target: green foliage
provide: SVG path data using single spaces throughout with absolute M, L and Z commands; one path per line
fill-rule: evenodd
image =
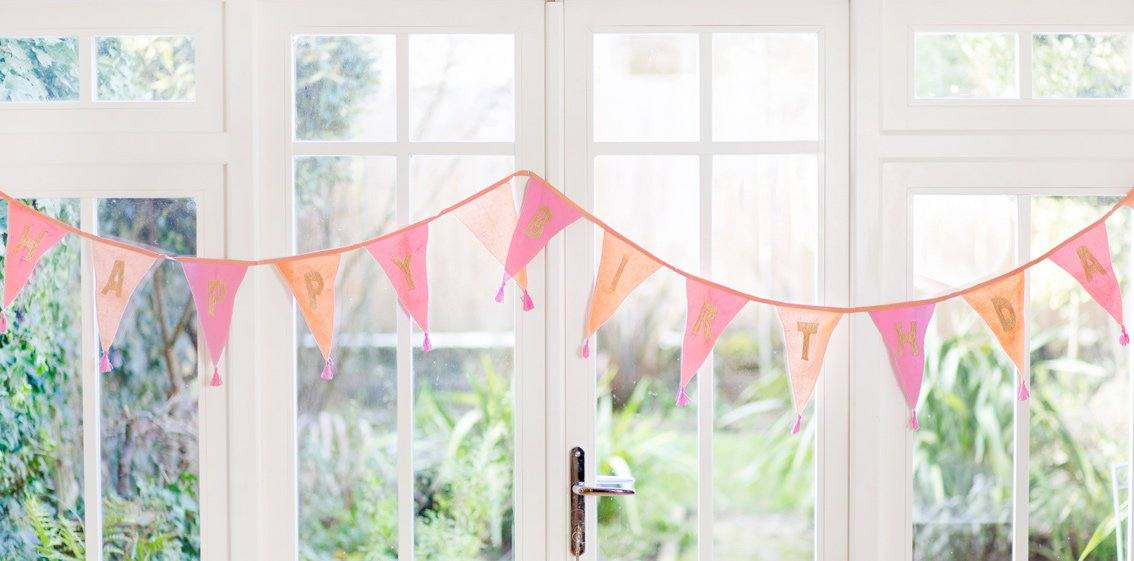
M 1014 34 L 1000 33 L 972 33 L 968 34 L 927 34 L 919 37 L 915 46 L 915 79 L 916 97 L 923 98 L 966 97 L 1012 97 L 1016 92 L 1016 50 Z
M 145 101 L 181 101 L 194 99 L 196 82 L 195 63 L 195 48 L 192 38 L 187 36 L 168 37 L 98 37 L 96 58 L 97 72 L 97 98 L 104 100 Z
M 357 123 L 355 118 L 365 107 L 364 102 L 379 86 L 383 78 L 372 46 L 367 41 L 351 36 L 299 36 L 295 44 L 295 73 L 296 137 L 304 140 L 339 139 Z
M 1131 93 L 1131 42 L 1129 34 L 1083 34 L 1054 33 L 1034 35 L 1033 59 L 1036 70 L 1033 74 L 1035 97 L 1079 97 L 1094 98 L 1129 97 Z
M 0 101 L 25 102 L 53 100 L 78 100 L 79 80 L 78 55 L 77 41 L 67 38 L 0 38 Z

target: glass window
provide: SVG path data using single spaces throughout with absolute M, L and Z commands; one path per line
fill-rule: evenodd
M 396 135 L 395 85 L 395 37 L 391 35 L 342 35 L 310 36 L 302 35 L 294 38 L 293 51 L 295 102 L 295 140 L 320 140 L 393 141 Z
M 699 50 L 697 34 L 594 34 L 594 61 L 593 128 L 595 141 L 689 141 L 699 139 Z
M 28 283 L 8 311 L 9 333 L 0 336 L 0 361 L 4 371 L 0 379 L 0 478 L 0 559 L 83 559 L 84 553 L 83 455 L 80 356 L 81 322 L 80 243 L 76 236 L 66 236 L 60 244 L 44 255 Z M 78 224 L 79 206 L 77 199 L 38 199 L 23 202 L 44 213 L 74 225 Z M 7 211 L 0 214 L 0 229 L 7 239 Z M 47 533 L 60 537 L 49 544 L 36 537 Z
M 713 140 L 724 141 L 813 140 L 818 139 L 819 103 L 819 71 L 818 36 L 814 34 L 719 33 L 713 35 Z
M 198 401 L 203 381 L 199 376 L 196 314 L 188 285 L 178 264 L 162 260 L 132 298 L 109 358 L 115 370 L 102 376 L 103 554 L 108 559 L 133 556 L 142 551 L 156 558 L 199 559 L 201 550 L 199 496 Z M 98 234 L 174 254 L 195 255 L 197 248 L 197 209 L 193 199 L 103 199 L 98 202 Z
M 1070 275 L 1052 263 L 1044 263 L 1031 278 L 1031 410 L 1029 483 L 1029 557 L 1045 561 L 1072 559 L 1120 559 L 1112 524 L 1115 519 L 1126 521 L 1127 513 L 1115 513 L 1119 505 L 1112 497 L 1127 497 L 1124 476 L 1130 466 L 1130 378 L 1129 351 L 1118 344 L 1119 327 Z M 1096 219 L 1119 199 L 1112 197 L 1066 197 L 1046 196 L 1031 200 L 1033 255 L 1043 252 Z M 1128 294 L 1131 265 L 1131 221 L 1128 212 L 1117 212 L 1107 222 L 1115 272 L 1124 294 Z
M 491 35 L 423 35 L 410 36 L 409 87 L 409 122 L 411 139 L 415 141 L 513 141 L 515 126 L 515 87 L 514 36 L 509 34 Z
M 918 409 L 922 429 L 913 433 L 913 547 L 915 560 L 991 561 L 1010 558 L 1012 549 L 1011 519 L 1013 490 L 1013 419 L 1016 394 L 1016 370 L 980 317 L 960 298 L 938 303 L 925 341 L 926 361 L 922 399 Z M 926 297 L 971 284 L 1015 267 L 1017 259 L 1017 197 L 1004 195 L 915 195 L 912 199 L 911 238 L 913 242 L 913 296 Z
M 1033 96 L 1038 98 L 1131 98 L 1131 35 L 1127 33 L 1035 33 L 1033 37 Z
M 395 295 L 368 252 L 357 251 L 344 254 L 336 287 L 336 377 L 330 381 L 319 379 L 324 357 L 298 311 L 297 429 L 300 560 L 312 561 L 370 553 L 381 559 L 397 557 L 397 467 Z M 355 242 L 393 229 L 396 179 L 394 157 L 302 156 L 295 159 L 296 252 L 306 252 Z
M 80 77 L 77 40 L 72 37 L 0 37 L 0 102 L 74 101 L 79 99 L 79 83 Z
M 1017 82 L 1017 33 L 914 33 L 914 98 L 921 99 L 994 98 L 1017 98 L 1019 94 Z
M 188 36 L 114 36 L 95 38 L 96 50 L 96 72 L 97 78 L 96 99 L 103 101 L 194 101 L 196 93 L 196 73 L 195 50 L 193 38 Z

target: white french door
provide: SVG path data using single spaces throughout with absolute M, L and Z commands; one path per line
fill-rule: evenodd
M 559 177 L 568 195 L 675 266 L 751 292 L 792 301 L 846 304 L 848 296 L 848 9 L 846 3 L 656 2 L 605 2 L 574 0 L 551 12 L 548 21 L 565 29 L 560 52 L 550 46 L 562 68 L 563 166 Z M 682 278 L 664 268 L 639 287 L 595 338 L 591 360 L 580 357 L 579 346 L 597 258 L 598 232 L 582 223 L 568 228 L 560 246 L 552 246 L 549 278 L 562 285 L 562 323 L 553 324 L 550 337 L 563 343 L 549 372 L 551 384 L 563 387 L 562 413 L 550 408 L 550 435 L 561 434 L 565 445 L 549 451 L 551 482 L 567 480 L 566 452 L 576 445 L 586 450 L 586 483 L 594 485 L 596 475 L 615 475 L 637 487 L 635 497 L 586 499 L 585 559 L 845 559 L 848 332 L 841 327 L 830 347 L 813 414 L 800 435 L 792 436 L 777 321 L 771 308 L 748 305 L 720 339 L 715 354 L 698 373 L 692 405 L 680 410 L 674 404 L 685 299 Z M 548 498 L 553 530 L 568 527 L 568 493 L 552 484 Z M 567 559 L 577 528 L 549 535 L 549 556 Z

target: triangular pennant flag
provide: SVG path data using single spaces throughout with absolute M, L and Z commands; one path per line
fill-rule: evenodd
M 687 303 L 687 316 L 681 355 L 680 384 L 677 401 L 679 407 L 686 406 L 688 399 L 685 389 L 709 354 L 720 335 L 735 316 L 746 303 L 746 299 L 733 293 L 688 277 L 686 281 Z
M 891 365 L 910 412 L 910 428 L 915 429 L 919 428 L 916 410 L 923 380 L 925 359 L 924 342 L 927 327 L 935 307 L 934 303 L 897 308 L 888 308 L 869 312 L 881 335 L 889 356 Z
M 275 266 L 292 291 L 308 326 L 314 337 L 326 361 L 321 377 L 326 381 L 334 377 L 334 365 L 331 355 L 334 322 L 335 300 L 335 283 L 342 254 L 333 253 L 297 259 L 293 259 L 277 262 Z
M 590 301 L 584 333 L 582 352 L 583 357 L 589 357 L 589 339 L 613 314 L 628 295 L 638 286 L 653 274 L 661 266 L 659 262 L 610 232 L 605 232 L 600 262 Z
M 799 432 L 802 419 L 802 413 L 811 398 L 821 371 L 821 367 L 830 338 L 843 314 L 840 312 L 780 306 L 776 308 L 783 329 L 786 356 L 794 410 L 797 415 L 792 428 L 792 434 Z
M 236 263 L 182 258 L 181 264 L 194 301 L 198 319 L 205 336 L 206 346 L 215 369 L 209 385 L 220 386 L 222 382 L 219 372 L 220 358 L 226 346 L 231 324 L 236 295 L 247 271 L 247 265 Z
M 509 183 L 500 186 L 461 206 L 454 210 L 454 214 L 499 262 L 501 266 L 505 265 L 512 236 L 515 230 L 518 219 L 512 191 Z M 525 267 L 515 275 L 516 282 L 527 295 L 527 275 Z M 496 296 L 496 302 L 504 302 L 504 289 L 508 278 L 506 274 Z M 524 300 L 530 300 L 530 296 L 524 296 Z
M 505 277 L 515 277 L 552 238 L 556 234 L 581 216 L 580 211 L 558 193 L 540 180 L 532 177 L 527 182 L 518 220 L 512 236 L 505 264 Z M 523 306 L 524 310 L 530 310 L 535 306 L 525 291 Z
M 97 321 L 102 352 L 100 362 L 100 372 L 110 372 L 109 351 L 120 325 L 125 310 L 135 290 L 160 258 L 157 254 L 149 254 L 127 249 L 117 245 L 93 241 L 91 245 L 95 293 L 95 304 Z
M 7 319 L 5 310 L 10 306 L 27 282 L 43 254 L 56 245 L 68 231 L 63 226 L 16 202 L 9 200 L 8 205 L 8 229 L 7 250 L 4 262 L 4 287 L 3 308 L 0 308 L 0 334 L 7 331 Z
M 415 320 L 424 332 L 423 350 L 427 352 L 432 348 L 429 333 L 429 289 L 427 269 L 428 223 L 424 223 L 403 232 L 376 240 L 365 247 L 382 268 L 396 291 L 399 301 L 408 314 Z
M 1024 317 L 1025 273 L 1021 271 L 964 294 L 964 298 L 981 317 L 991 330 L 1006 353 L 1016 366 L 1018 382 L 1017 396 L 1020 401 L 1028 399 L 1029 393 L 1026 382 L 1025 360 L 1027 342 L 1025 338 Z
M 1051 254 L 1050 259 L 1071 274 L 1102 307 L 1119 323 L 1121 329 L 1120 344 L 1127 345 L 1130 341 L 1124 325 L 1122 298 L 1117 278 L 1113 272 L 1112 260 L 1105 222 L 1101 222 L 1064 243 Z

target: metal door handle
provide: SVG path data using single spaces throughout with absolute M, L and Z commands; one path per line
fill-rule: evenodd
M 618 487 L 586 486 L 581 483 L 576 483 L 570 488 L 573 494 L 581 496 L 603 496 L 618 497 L 631 496 L 635 495 L 635 489 L 631 489 Z
M 576 447 L 571 450 L 570 459 L 571 466 L 570 473 L 570 532 L 569 537 L 571 552 L 576 557 L 582 556 L 585 551 L 586 539 L 585 525 L 586 521 L 586 497 L 594 496 L 603 497 L 626 497 L 635 495 L 635 490 L 627 485 L 633 484 L 633 478 L 597 477 L 597 485 L 588 487 L 585 483 L 585 453 L 581 447 Z M 621 486 L 607 485 L 601 483 L 621 483 Z

